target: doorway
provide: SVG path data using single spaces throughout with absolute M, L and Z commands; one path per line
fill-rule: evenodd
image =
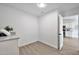
M 69 55 L 75 54 L 79 54 L 79 44 L 78 40 L 79 42 L 78 37 L 78 15 L 73 15 L 75 16 L 68 16 L 63 18 L 63 27 L 62 25 L 63 31 L 63 42 L 61 42 L 60 45 L 62 43 L 63 45 L 62 49 L 61 49 L 60 53 L 63 54 L 64 51 L 64 54 L 68 54 L 66 55 L 71 54 Z M 60 40 L 62 40 L 61 38 Z

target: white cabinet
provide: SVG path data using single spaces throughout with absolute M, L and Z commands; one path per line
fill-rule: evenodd
M 19 53 L 18 43 L 18 39 L 15 38 L 15 39 L 3 41 L 0 42 L 0 55 L 18 55 Z

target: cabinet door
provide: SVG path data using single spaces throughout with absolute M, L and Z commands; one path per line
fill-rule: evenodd
M 0 42 L 0 55 L 15 55 L 19 54 L 18 44 L 18 40 L 10 40 L 6 41 Z

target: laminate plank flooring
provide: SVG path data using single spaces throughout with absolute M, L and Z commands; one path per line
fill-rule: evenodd
M 63 48 L 60 52 L 60 54 L 67 55 L 79 55 L 79 39 L 68 38 L 64 38 L 64 44 Z
M 62 50 L 60 51 L 54 48 L 43 43 L 38 41 L 33 43 L 19 48 L 19 52 L 21 52 L 18 54 L 23 55 L 79 55 L 79 40 L 77 39 L 73 39 L 65 38 L 64 41 L 64 45 Z

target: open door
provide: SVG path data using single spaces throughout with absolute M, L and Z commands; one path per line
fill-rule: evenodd
M 60 14 L 58 17 L 58 49 L 61 50 L 63 46 L 63 18 Z

